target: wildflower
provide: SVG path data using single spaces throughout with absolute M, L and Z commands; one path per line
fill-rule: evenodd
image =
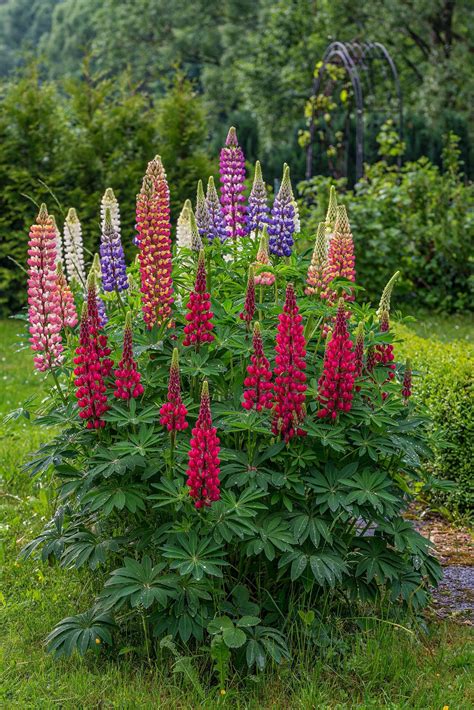
M 105 304 L 100 296 L 99 292 L 99 288 L 96 288 L 96 299 L 98 318 L 98 323 L 100 328 L 103 328 L 108 322 L 108 318 Z M 98 252 L 94 255 L 93 262 L 91 268 L 91 272 L 93 272 L 96 280 L 96 287 L 102 275 L 101 263 Z
M 324 287 L 324 277 L 327 261 L 327 247 L 326 224 L 323 222 L 319 223 L 312 257 L 307 276 L 305 292 L 306 295 L 319 295 Z
M 404 399 L 405 404 L 407 404 L 409 399 L 412 394 L 412 373 L 411 364 L 409 359 L 407 359 L 405 366 L 402 388 L 402 395 Z
M 63 322 L 61 318 L 61 298 L 58 286 L 56 270 L 56 234 L 53 222 L 47 212 L 46 206 L 42 204 L 38 214 L 36 224 L 32 225 L 29 235 L 28 252 L 28 314 L 31 349 L 35 352 L 34 363 L 37 370 L 43 372 L 59 366 L 63 360 L 63 348 L 61 336 L 61 330 Z
M 49 215 L 52 222 L 54 231 L 56 236 L 56 264 L 62 264 L 62 236 L 60 231 L 57 225 L 54 215 Z
M 119 399 L 125 399 L 136 398 L 142 395 L 144 391 L 143 385 L 141 383 L 141 375 L 137 368 L 137 363 L 134 359 L 133 352 L 131 314 L 127 312 L 124 331 L 122 359 L 120 361 L 117 368 L 114 373 L 115 377 L 115 387 L 114 396 Z
M 337 214 L 337 199 L 336 190 L 334 186 L 330 187 L 328 207 L 325 220 L 325 224 L 328 241 L 331 241 L 334 231 Z
M 160 407 L 160 422 L 162 426 L 166 427 L 169 432 L 184 430 L 189 426 L 186 420 L 187 410 L 182 401 L 181 394 L 179 365 L 178 354 L 178 349 L 174 347 L 169 376 L 167 401 Z
M 110 292 L 112 291 L 121 292 L 129 287 L 126 271 L 125 257 L 119 233 L 113 223 L 111 210 L 108 206 L 105 211 L 105 215 L 103 223 L 100 248 L 102 283 L 103 291 Z
M 75 367 L 74 372 L 75 378 L 74 383 L 77 388 L 76 395 L 80 411 L 79 416 L 87 422 L 87 429 L 98 429 L 106 426 L 102 416 L 108 409 L 105 379 L 109 376 L 113 363 L 109 356 L 111 352 L 107 345 L 107 336 L 100 332 L 96 285 L 94 271 L 90 271 L 87 286 L 87 300 L 83 306 L 80 328 L 79 341 L 74 360 Z
M 333 236 L 330 242 L 329 246 L 326 266 L 324 274 L 325 289 L 321 292 L 321 297 L 327 299 L 332 306 L 336 301 L 337 292 L 328 285 L 336 278 L 343 278 L 355 283 L 355 265 L 354 246 L 353 239 L 348 220 L 346 210 L 344 206 L 338 206 L 336 209 L 336 219 Z M 342 296 L 346 301 L 354 301 L 354 293 L 352 292 L 344 292 Z
M 243 312 L 240 313 L 240 319 L 246 321 L 247 328 L 249 328 L 255 313 L 255 281 L 254 270 L 253 266 L 250 266 L 248 274 L 248 278 L 245 301 L 244 306 Z
M 242 150 L 238 143 L 235 127 L 230 127 L 225 145 L 220 152 L 221 203 L 228 236 L 234 239 L 245 236 L 247 232 L 246 225 L 246 208 L 244 204 L 245 158 Z
M 67 327 L 73 328 L 77 325 L 78 319 L 74 298 L 63 271 L 61 264 L 57 262 L 56 273 L 57 284 L 59 293 L 59 312 L 62 328 Z
M 294 219 L 293 217 L 294 225 L 294 229 L 295 233 L 299 233 L 301 228 L 298 205 L 293 192 L 291 181 L 290 182 L 291 200 L 293 205 L 294 211 Z M 289 171 L 289 166 L 284 162 L 284 170 L 287 166 Z
M 275 275 L 269 271 L 265 271 L 264 266 L 271 266 L 271 262 L 268 251 L 268 231 L 266 223 L 262 229 L 259 246 L 256 258 L 256 263 L 254 264 L 255 270 L 255 284 L 262 286 L 270 286 L 274 284 L 275 280 Z
M 220 484 L 219 480 L 220 468 L 219 452 L 220 448 L 220 441 L 212 424 L 208 383 L 204 380 L 202 389 L 199 415 L 195 426 L 192 431 L 187 472 L 187 484 L 190 490 L 190 495 L 194 500 L 197 509 L 207 506 L 220 499 Z
M 202 180 L 199 179 L 197 189 L 196 202 L 195 217 L 200 237 L 207 240 L 210 230 L 210 216 L 204 193 Z
M 147 326 L 150 330 L 154 324 L 161 325 L 170 322 L 173 297 L 170 212 L 169 190 L 164 169 L 160 157 L 156 156 L 154 160 L 149 163 L 137 201 L 137 223 L 143 316 Z
M 269 209 L 267 201 L 267 193 L 265 184 L 262 177 L 260 161 L 256 160 L 255 171 L 253 183 L 248 202 L 248 210 L 247 223 L 248 231 L 254 234 L 258 233 L 269 220 Z
M 192 209 L 190 200 L 188 198 L 185 202 L 177 221 L 176 241 L 178 248 L 191 248 L 192 242 L 192 237 L 190 215 Z
M 272 430 L 275 435 L 281 434 L 286 442 L 296 435 L 305 434 L 299 427 L 305 416 L 305 393 L 307 388 L 305 370 L 306 345 L 303 330 L 302 319 L 296 301 L 293 284 L 288 284 L 283 312 L 279 316 L 275 349 L 276 355 L 274 373 L 274 416 L 272 426 Z
M 384 288 L 377 312 L 379 318 L 380 328 L 380 332 L 388 332 L 390 328 L 390 305 L 391 297 L 395 283 L 401 273 L 397 271 L 391 278 Z M 374 352 L 375 363 L 378 365 L 387 366 L 388 370 L 387 381 L 394 379 L 396 366 L 394 362 L 394 351 L 393 344 L 389 343 L 384 343 L 376 346 Z
M 186 315 L 187 324 L 184 329 L 185 337 L 182 345 L 187 346 L 193 345 L 198 349 L 203 342 L 212 342 L 215 337 L 212 332 L 214 326 L 212 322 L 213 313 L 210 309 L 210 295 L 206 290 L 206 270 L 205 265 L 204 252 L 201 250 L 199 254 L 197 271 L 194 290 L 191 292 L 189 300 L 187 304 L 188 313 Z
M 75 209 L 70 208 L 66 217 L 64 228 L 64 257 L 67 276 L 69 281 L 75 280 L 85 285 L 86 281 L 84 262 L 82 228 Z
M 253 337 L 253 353 L 251 357 L 251 362 L 247 367 L 247 376 L 244 380 L 244 400 L 241 405 L 247 410 L 254 409 L 259 412 L 264 408 L 271 409 L 273 404 L 273 386 L 271 382 L 272 376 L 269 361 L 264 355 L 261 331 L 259 322 L 257 321 L 254 326 Z
M 269 248 L 271 253 L 280 256 L 290 256 L 294 242 L 293 236 L 295 232 L 295 210 L 294 199 L 290 180 L 289 167 L 285 165 L 283 174 L 283 178 L 272 208 L 270 221 L 268 226 L 269 242 Z
M 116 198 L 112 188 L 107 188 L 102 198 L 100 207 L 101 223 L 101 232 L 104 233 L 106 224 L 106 214 L 108 209 L 110 212 L 110 219 L 115 233 L 121 241 L 121 224 L 119 203 Z
M 227 238 L 226 222 L 215 186 L 213 177 L 211 176 L 208 181 L 206 196 L 206 201 L 209 217 L 209 227 L 208 240 L 211 242 L 218 237 L 222 244 Z
M 191 248 L 193 251 L 200 252 L 201 249 L 203 249 L 203 244 L 199 230 L 194 213 L 191 208 L 189 217 L 190 221 L 191 239 Z
M 358 325 L 356 331 L 356 338 L 354 351 L 355 369 L 355 377 L 360 377 L 362 373 L 363 369 L 364 340 L 364 325 L 362 321 Z
M 318 416 L 322 418 L 328 416 L 335 420 L 339 412 L 349 412 L 352 407 L 353 392 L 356 369 L 355 356 L 347 328 L 347 316 L 344 306 L 344 299 L 340 298 L 339 302 L 335 325 L 332 335 L 326 346 L 323 371 L 318 383 L 318 399 L 323 408 L 318 411 Z

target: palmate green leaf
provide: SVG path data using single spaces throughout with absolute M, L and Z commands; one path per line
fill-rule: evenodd
M 161 431 L 157 432 L 154 426 L 149 426 L 142 424 L 137 434 L 132 433 L 128 433 L 127 438 L 114 444 L 112 448 L 118 454 L 122 456 L 131 455 L 136 455 L 142 457 L 147 457 L 155 455 L 161 452 L 164 435 Z
M 137 409 L 136 400 L 132 398 L 129 402 L 127 407 L 122 404 L 117 403 L 113 403 L 108 411 L 103 415 L 103 419 L 116 425 L 119 429 L 125 427 L 137 427 L 143 424 L 153 424 L 156 420 L 156 405 L 151 405 Z
M 199 539 L 194 531 L 187 533 L 179 533 L 175 535 L 176 542 L 168 544 L 162 547 L 164 557 L 170 560 L 170 568 L 178 571 L 180 575 L 191 575 L 198 581 L 207 575 L 219 577 L 223 577 L 221 567 L 226 566 L 227 562 L 223 559 L 226 554 L 225 550 L 219 545 L 215 543 L 209 538 Z
M 370 583 L 374 580 L 379 584 L 384 584 L 397 578 L 403 568 L 402 560 L 393 550 L 389 548 L 386 542 L 377 537 L 371 537 L 369 538 L 357 538 L 357 546 L 359 551 L 357 568 L 356 569 L 356 576 L 360 576 L 365 575 L 367 582 Z
M 387 508 L 392 509 L 392 504 L 397 502 L 397 498 L 390 491 L 393 485 L 392 480 L 388 478 L 385 472 L 365 469 L 355 474 L 352 478 L 342 478 L 340 482 L 347 487 L 349 491 L 346 496 L 346 504 L 350 505 L 355 502 L 360 506 L 368 504 L 380 512 L 384 512 Z
M 153 566 L 150 558 L 146 555 L 141 562 L 128 557 L 124 558 L 124 566 L 113 571 L 105 584 L 101 599 L 108 607 L 120 608 L 124 603 L 128 602 L 132 608 L 141 606 L 147 609 L 156 602 L 162 607 L 166 606 L 168 599 L 175 596 L 176 579 L 175 575 L 163 574 L 166 566 L 163 562 Z
M 256 666 L 258 670 L 263 670 L 269 657 L 273 661 L 278 664 L 285 660 L 290 660 L 290 654 L 285 636 L 275 628 L 260 625 L 246 630 L 249 637 L 246 648 L 246 661 L 249 668 Z
M 66 567 L 74 567 L 78 569 L 86 565 L 91 569 L 94 570 L 101 565 L 105 565 L 109 553 L 118 551 L 123 543 L 126 542 L 126 538 L 112 538 L 103 540 L 88 530 L 80 530 L 67 535 L 65 539 L 65 550 L 61 558 L 61 566 Z
M 119 453 L 115 448 L 109 449 L 102 447 L 96 451 L 94 456 L 90 461 L 89 473 L 93 475 L 99 475 L 108 478 L 112 475 L 124 475 L 128 470 L 133 470 L 138 467 L 144 467 L 146 464 L 145 458 L 140 455 L 135 455 L 126 453 L 125 455 Z
M 153 508 L 159 508 L 168 506 L 172 507 L 177 511 L 181 510 L 184 504 L 189 501 L 189 489 L 181 484 L 176 478 L 172 480 L 163 477 L 159 483 L 152 483 L 151 486 L 159 492 L 148 496 L 147 499 L 154 502 L 153 504 Z
M 67 533 L 64 529 L 63 525 L 64 521 L 64 507 L 60 507 L 53 518 L 39 535 L 22 548 L 20 555 L 24 558 L 28 558 L 39 548 L 41 548 L 41 558 L 44 563 L 53 555 L 58 561 L 63 553 L 67 538 Z
M 294 538 L 287 522 L 283 520 L 279 515 L 271 516 L 256 524 L 256 538 L 246 544 L 246 552 L 247 556 L 260 555 L 263 551 L 268 560 L 272 561 L 275 557 L 277 550 L 284 552 L 290 551 L 294 542 Z
M 341 582 L 343 574 L 347 573 L 348 569 L 346 564 L 343 559 L 334 553 L 328 552 L 316 552 L 309 554 L 299 551 L 295 551 L 283 555 L 280 559 L 279 564 L 279 568 L 284 568 L 290 565 L 290 576 L 292 581 L 296 581 L 305 571 L 309 567 L 314 577 L 319 584 L 323 586 L 327 584 L 331 588 L 335 587 L 336 581 Z
M 81 501 L 88 511 L 93 512 L 101 511 L 106 516 L 110 515 L 114 510 L 121 510 L 125 509 L 133 513 L 146 510 L 146 487 L 139 484 L 122 484 L 111 482 L 108 484 L 99 486 L 91 490 L 82 497 Z
M 302 513 L 296 512 L 291 519 L 291 527 L 296 541 L 301 545 L 309 538 L 315 547 L 318 548 L 322 538 L 331 545 L 332 540 L 332 535 L 330 529 L 330 521 L 325 520 L 319 516 L 306 513 Z
M 112 632 L 115 627 L 114 620 L 109 614 L 92 609 L 80 614 L 63 619 L 48 636 L 46 640 L 48 652 L 52 652 L 58 657 L 69 657 L 75 650 L 82 656 L 90 649 L 97 649 L 101 642 L 112 645 Z
M 223 540 L 230 542 L 237 537 L 241 539 L 253 536 L 256 529 L 251 519 L 255 517 L 259 511 L 265 510 L 266 506 L 258 501 L 266 494 L 257 489 L 247 488 L 238 498 L 232 491 L 226 490 L 222 492 L 221 500 L 213 505 L 210 510 L 208 520 L 212 527 L 212 533 L 215 540 L 220 544 Z

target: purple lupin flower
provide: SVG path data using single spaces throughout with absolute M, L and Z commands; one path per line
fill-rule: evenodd
M 211 176 L 208 181 L 206 197 L 206 201 L 209 217 L 209 227 L 208 240 L 212 242 L 215 238 L 219 238 L 222 244 L 228 237 L 225 219 L 214 182 L 214 178 Z
M 99 327 L 102 328 L 108 323 L 108 318 L 104 301 L 97 294 L 96 300 L 97 304 L 98 318 Z
M 209 211 L 204 193 L 202 180 L 199 180 L 197 187 L 196 204 L 195 215 L 197 227 L 201 238 L 207 240 L 209 237 L 211 223 Z
M 294 242 L 293 236 L 295 232 L 295 217 L 294 198 L 292 190 L 289 171 L 289 167 L 285 164 L 282 180 L 278 194 L 275 198 L 271 213 L 270 223 L 268 227 L 269 241 L 269 249 L 271 253 L 280 256 L 290 256 Z
M 262 229 L 264 224 L 268 224 L 269 220 L 269 209 L 267 201 L 267 193 L 265 184 L 263 180 L 260 161 L 256 160 L 255 172 L 252 189 L 249 197 L 247 223 L 249 232 L 256 233 Z
M 102 283 L 105 292 L 115 291 L 120 292 L 128 288 L 128 281 L 124 253 L 119 233 L 116 230 L 113 223 L 111 211 L 108 207 L 105 212 L 100 248 Z
M 221 149 L 220 158 L 221 202 L 224 214 L 228 236 L 234 239 L 245 236 L 247 232 L 246 225 L 246 209 L 244 202 L 245 158 L 242 150 L 238 143 L 235 127 L 230 127 L 225 146 Z

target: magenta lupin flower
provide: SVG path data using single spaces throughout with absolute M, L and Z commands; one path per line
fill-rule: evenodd
M 131 398 L 136 398 L 142 395 L 144 391 L 143 385 L 141 383 L 141 375 L 138 370 L 138 366 L 133 356 L 133 339 L 131 317 L 130 311 L 126 316 L 124 333 L 122 359 L 119 361 L 118 368 L 114 371 L 115 379 L 115 385 L 114 396 L 119 399 L 129 400 Z
M 247 367 L 247 375 L 244 381 L 244 398 L 242 404 L 243 408 L 247 410 L 254 409 L 259 412 L 264 408 L 271 409 L 273 405 L 273 386 L 271 381 L 272 375 L 269 362 L 264 353 L 261 331 L 259 321 L 254 324 L 253 341 L 253 353 L 251 357 L 251 362 Z
M 220 159 L 221 203 L 225 219 L 228 236 L 234 238 L 242 237 L 247 234 L 246 221 L 246 212 L 244 192 L 245 170 L 245 160 L 243 152 L 238 143 L 235 127 L 230 127 L 225 144 L 221 151 Z
M 412 372 L 411 363 L 408 358 L 406 361 L 404 374 L 402 388 L 402 394 L 405 404 L 407 404 L 409 399 L 412 394 Z
M 289 283 L 286 290 L 286 297 L 283 312 L 279 316 L 275 349 L 276 355 L 274 373 L 274 410 L 272 426 L 272 430 L 275 435 L 281 435 L 287 442 L 296 435 L 304 435 L 304 431 L 299 427 L 306 415 L 305 404 L 305 393 L 307 388 L 305 371 L 306 367 L 306 346 L 301 316 L 297 304 L 293 285 Z
M 212 424 L 208 383 L 203 381 L 199 415 L 195 426 L 192 431 L 192 435 L 187 472 L 187 484 L 189 488 L 190 495 L 194 500 L 197 509 L 207 506 L 220 499 L 220 484 L 219 480 L 220 470 L 220 462 L 219 458 L 220 444 L 216 429 Z
M 63 358 L 63 346 L 61 336 L 62 321 L 61 316 L 61 300 L 58 284 L 56 268 L 56 233 L 53 222 L 47 212 L 46 206 L 42 204 L 37 217 L 37 222 L 30 228 L 28 248 L 28 314 L 31 349 L 35 352 L 34 363 L 37 370 L 44 372 L 61 365 Z
M 178 349 L 174 347 L 170 369 L 168 386 L 167 401 L 160 407 L 160 423 L 170 432 L 180 431 L 185 429 L 189 426 L 186 418 L 187 414 L 187 410 L 182 401 L 180 379 Z
M 209 343 L 213 341 L 215 336 L 212 332 L 214 327 L 212 321 L 213 315 L 210 305 L 210 295 L 206 288 L 206 273 L 204 252 L 202 250 L 199 254 L 197 271 L 194 290 L 191 293 L 187 305 L 188 312 L 186 316 L 187 323 L 184 329 L 185 337 L 183 344 L 185 346 L 193 346 L 198 350 L 201 344 L 206 342 Z
M 361 377 L 363 370 L 364 343 L 364 325 L 362 321 L 358 325 L 356 331 L 356 338 L 354 350 L 355 368 L 355 377 Z
M 248 274 L 248 279 L 244 307 L 243 312 L 240 313 L 240 319 L 245 321 L 248 330 L 250 328 L 250 324 L 255 314 L 255 279 L 253 266 L 250 266 Z

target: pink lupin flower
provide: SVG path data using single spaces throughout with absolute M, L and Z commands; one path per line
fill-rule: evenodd
M 343 278 L 355 283 L 355 260 L 353 239 L 345 207 L 343 206 L 337 206 L 336 211 L 336 220 L 333 235 L 329 245 L 326 266 L 324 272 L 324 288 L 321 293 L 321 297 L 327 299 L 330 305 L 334 305 L 337 300 L 337 292 L 330 288 L 329 284 L 336 278 Z M 344 292 L 341 296 L 347 301 L 354 301 L 354 293 L 352 292 Z
M 125 399 L 136 398 L 142 395 L 144 391 L 143 385 L 141 383 L 141 375 L 138 370 L 138 366 L 133 356 L 133 340 L 131 318 L 130 311 L 126 316 L 124 333 L 122 359 L 120 361 L 117 368 L 114 373 L 115 377 L 115 385 L 114 396 L 119 399 Z
M 31 349 L 35 352 L 34 363 L 37 370 L 44 372 L 60 366 L 63 361 L 63 346 L 61 336 L 62 321 L 61 316 L 61 303 L 56 270 L 56 232 L 53 222 L 47 212 L 46 206 L 42 204 L 37 217 L 37 222 L 30 228 L 28 248 L 28 314 Z
M 246 208 L 244 204 L 245 158 L 242 150 L 238 143 L 235 127 L 230 127 L 225 144 L 221 151 L 220 158 L 221 202 L 226 224 L 228 237 L 235 238 L 247 235 L 246 220 Z
M 182 401 L 181 394 L 178 349 L 174 347 L 169 376 L 167 400 L 160 408 L 160 422 L 162 426 L 166 427 L 169 432 L 174 432 L 184 430 L 189 426 L 186 420 L 187 410 Z
M 155 325 L 171 324 L 171 308 L 173 299 L 170 208 L 169 190 L 164 169 L 160 157 L 156 156 L 149 164 L 144 178 L 141 191 L 137 196 L 136 215 L 138 238 L 143 317 L 149 330 Z
M 56 272 L 59 295 L 59 312 L 62 328 L 68 327 L 72 328 L 76 326 L 78 322 L 78 318 L 73 295 L 71 290 L 68 284 L 60 262 L 57 262 Z
M 250 328 L 250 324 L 255 314 L 255 279 L 253 266 L 250 266 L 248 274 L 248 278 L 244 308 L 240 315 L 240 319 L 245 321 L 248 330 Z
M 340 298 L 339 302 L 335 325 L 332 335 L 326 344 L 323 371 L 318 383 L 318 399 L 322 407 L 317 413 L 320 418 L 328 416 L 335 420 L 339 412 L 349 412 L 352 407 L 353 392 L 356 369 L 355 356 L 347 327 L 347 316 L 344 305 L 344 299 Z
M 281 435 L 287 443 L 294 435 L 305 435 L 299 426 L 305 418 L 305 393 L 307 388 L 305 370 L 306 346 L 301 316 L 297 304 L 293 285 L 289 283 L 286 290 L 286 298 L 283 311 L 279 316 L 275 348 L 276 354 L 274 373 L 274 410 L 272 430 L 275 435 Z
M 247 367 L 247 376 L 244 380 L 244 399 L 242 403 L 243 408 L 247 410 L 254 409 L 259 412 L 264 408 L 271 409 L 273 405 L 273 386 L 271 382 L 272 376 L 269 361 L 264 355 L 261 331 L 259 322 L 257 321 L 254 326 L 253 339 L 253 353 L 251 357 L 251 362 Z
M 272 286 L 275 282 L 275 275 L 270 271 L 265 271 L 265 266 L 271 266 L 271 262 L 269 254 L 268 245 L 269 241 L 267 224 L 264 224 L 262 230 L 255 265 L 254 263 L 255 271 L 255 285 L 264 286 Z
M 206 273 L 204 252 L 202 249 L 199 254 L 197 271 L 194 290 L 191 292 L 189 300 L 187 304 L 188 313 L 186 315 L 187 324 L 184 329 L 185 337 L 183 344 L 185 346 L 194 346 L 197 350 L 202 343 L 208 343 L 213 341 L 215 337 L 212 331 L 214 327 L 212 320 L 213 314 L 210 308 L 210 295 L 206 288 Z
M 326 231 L 326 222 L 319 223 L 313 252 L 311 262 L 308 269 L 305 292 L 306 295 L 320 295 L 325 285 L 325 275 L 327 263 L 328 243 Z
M 219 452 L 220 448 L 220 441 L 217 435 L 217 430 L 212 424 L 208 383 L 204 380 L 202 389 L 199 415 L 195 426 L 192 431 L 187 472 L 187 485 L 190 490 L 190 495 L 194 500 L 197 509 L 207 506 L 220 499 L 220 484 L 219 480 L 220 468 Z

